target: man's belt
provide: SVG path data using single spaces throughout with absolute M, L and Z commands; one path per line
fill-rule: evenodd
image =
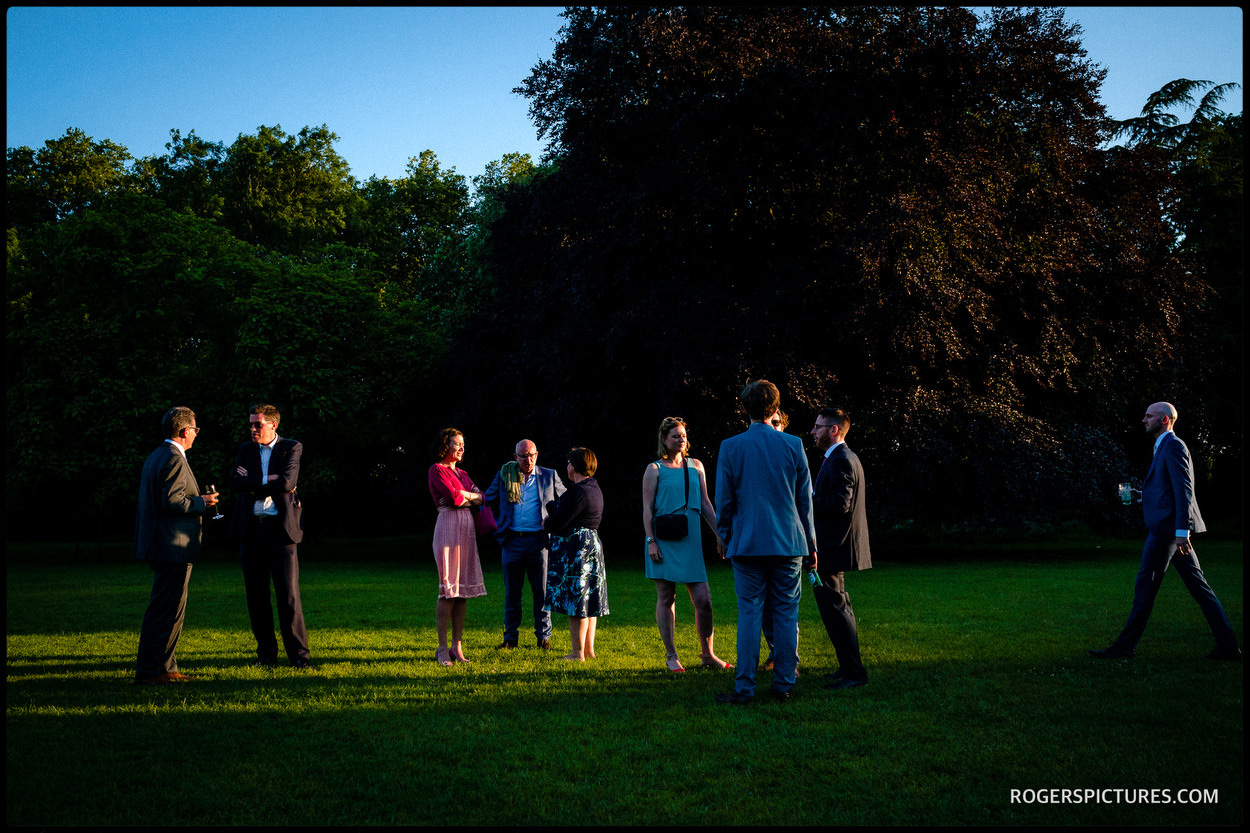
M 547 534 L 541 530 L 537 531 L 524 531 L 506 530 L 506 536 L 525 537 L 533 537 Z

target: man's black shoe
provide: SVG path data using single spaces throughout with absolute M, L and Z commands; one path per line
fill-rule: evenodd
M 867 681 L 842 677 L 835 681 L 824 686 L 825 689 L 832 690 L 837 690 L 865 686 Z
M 1105 649 L 1094 649 L 1089 652 L 1092 657 L 1102 659 L 1133 658 L 1135 654 L 1134 650 L 1121 647 L 1116 645 L 1113 645 Z
M 770 688 L 770 696 L 776 701 L 783 704 L 788 702 L 792 696 L 792 691 L 784 691 L 774 688 Z
M 505 639 L 501 645 L 497 646 L 497 650 L 505 650 L 503 649 L 511 650 L 517 648 L 517 643 L 514 641 Z
M 1213 660 L 1223 660 L 1240 661 L 1242 657 L 1242 652 L 1236 645 L 1222 648 L 1218 647 L 1205 657 L 1206 659 Z
M 751 705 L 754 701 L 754 696 L 750 696 L 742 695 L 735 691 L 735 692 L 724 694 L 716 694 L 716 701 L 719 703 L 740 706 Z

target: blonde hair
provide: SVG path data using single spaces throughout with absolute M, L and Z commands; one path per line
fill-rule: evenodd
M 687 427 L 685 421 L 679 417 L 665 417 L 660 423 L 658 431 L 658 439 L 657 454 L 660 459 L 668 459 L 669 455 L 665 445 L 665 441 L 667 434 L 677 427 Z M 688 454 L 689 446 L 688 437 L 682 450 Z

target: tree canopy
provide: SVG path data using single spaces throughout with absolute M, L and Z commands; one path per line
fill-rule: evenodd
M 873 524 L 1020 527 L 1069 519 L 1116 520 L 1112 484 L 1142 471 L 1148 451 L 1137 424 L 1145 404 L 1165 398 L 1180 406 L 1206 478 L 1239 473 L 1241 400 L 1228 380 L 1241 366 L 1242 123 L 1217 107 L 1228 86 L 1179 78 L 1151 97 L 1138 118 L 1113 123 L 1098 100 L 1104 71 L 1090 61 L 1062 10 L 881 7 L 570 7 L 554 51 L 517 86 L 548 149 L 540 161 L 508 153 L 468 180 L 426 149 L 411 158 L 403 178 L 354 179 L 327 124 L 290 133 L 273 124 L 225 143 L 172 129 L 165 155 L 135 159 L 124 147 L 74 129 L 40 147 L 7 149 L 6 520 L 13 530 L 50 518 L 52 479 L 67 480 L 120 532 L 137 471 L 168 405 L 190 404 L 206 429 L 195 470 L 217 480 L 231 460 L 249 405 L 270 400 L 283 411 L 283 429 L 307 444 L 306 499 L 335 507 L 308 517 L 328 531 L 390 531 L 377 507 L 406 474 L 427 467 L 426 440 L 448 423 L 468 433 L 472 474 L 484 480 L 522 436 L 535 440 L 547 459 L 576 444 L 596 449 L 612 528 L 636 533 L 633 504 L 661 417 L 682 414 L 698 456 L 713 468 L 718 441 L 744 427 L 736 396 L 749 378 L 778 383 L 795 432 L 804 434 L 816 409 L 835 405 L 851 412 L 851 437 L 871 480 Z
M 1104 506 L 1113 483 L 1133 471 L 1124 441 L 1143 404 L 1167 396 L 1187 403 L 1191 424 L 1202 425 L 1206 370 L 1186 361 L 1199 352 L 1213 295 L 1207 282 L 1178 257 L 1161 198 L 1169 174 L 1136 148 L 1105 149 L 1114 129 L 1097 97 L 1104 72 L 1087 59 L 1075 27 L 1056 9 L 997 9 L 981 20 L 964 8 L 580 8 L 570 9 L 554 52 L 519 87 L 548 146 L 550 172 L 508 196 L 508 209 L 492 230 L 499 308 L 525 314 L 490 316 L 470 331 L 478 351 L 457 394 L 468 418 L 510 400 L 520 424 L 563 423 L 552 434 L 636 447 L 628 477 L 647 459 L 653 427 L 669 412 L 683 413 L 707 452 L 742 425 L 735 396 L 747 378 L 770 377 L 804 419 L 826 404 L 847 407 L 856 427 L 851 439 L 873 474 L 875 515 L 890 524 L 914 519 L 994 525 L 1052 521 Z

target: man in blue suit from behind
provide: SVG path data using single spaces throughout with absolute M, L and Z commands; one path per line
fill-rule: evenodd
M 732 562 L 739 611 L 735 691 L 717 696 L 718 702 L 744 706 L 754 701 L 764 601 L 770 603 L 774 624 L 774 677 L 770 694 L 781 703 L 789 699 L 794 685 L 797 660 L 797 626 L 803 559 L 809 559 L 806 569 L 816 569 L 816 539 L 811 508 L 812 486 L 810 471 L 800 438 L 773 429 L 766 421 L 777 412 L 780 404 L 777 387 L 764 379 L 748 384 L 740 397 L 751 421 L 748 430 L 722 442 L 717 460 L 716 499 L 718 529 L 727 547 L 726 558 Z
M 547 514 L 547 505 L 565 492 L 565 486 L 554 470 L 536 466 L 538 454 L 535 442 L 523 440 L 516 445 L 513 462 L 505 464 L 495 476 L 484 496 L 486 505 L 491 506 L 497 519 L 496 537 L 500 541 L 505 585 L 505 619 L 502 649 L 516 649 L 522 613 L 521 603 L 524 584 L 527 576 L 533 599 L 534 630 L 538 648 L 545 650 L 550 648 L 551 614 L 544 607 L 548 562 L 549 535 L 542 530 Z
M 1148 533 L 1135 585 L 1133 605 L 1127 622 L 1117 640 L 1106 649 L 1091 650 L 1092 656 L 1103 659 L 1131 657 L 1148 621 L 1168 564 L 1174 564 L 1186 588 L 1199 605 L 1215 637 L 1216 646 L 1207 658 L 1239 660 L 1242 655 L 1223 608 L 1203 575 L 1192 544 L 1192 535 L 1206 529 L 1195 499 L 1193 466 L 1187 445 L 1172 432 L 1179 412 L 1167 401 L 1150 405 L 1143 420 L 1147 434 L 1154 438 L 1154 455 L 1142 489 L 1143 514 Z

